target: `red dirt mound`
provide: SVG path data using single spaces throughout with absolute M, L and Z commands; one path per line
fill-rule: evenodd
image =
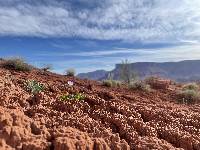
M 140 91 L 133 91 L 123 88 L 108 88 L 103 86 L 98 82 L 86 80 L 82 80 L 72 77 L 68 77 L 38 70 L 34 70 L 30 72 L 19 72 L 11 71 L 0 68 L 0 149 L 8 149 L 39 150 L 43 149 L 67 150 L 94 150 L 127 150 L 131 149 L 140 150 L 146 150 L 157 149 L 161 150 L 174 149 L 200 150 L 200 104 L 190 105 L 177 104 L 174 99 L 175 95 L 174 88 L 162 89 L 155 89 L 148 93 Z M 45 89 L 36 101 L 33 99 L 31 94 L 23 87 L 26 80 L 36 80 L 44 85 Z M 85 97 L 84 101 L 61 101 L 60 96 L 68 93 L 74 94 L 77 93 L 82 93 Z M 66 82 L 73 81 L 75 85 L 69 86 Z

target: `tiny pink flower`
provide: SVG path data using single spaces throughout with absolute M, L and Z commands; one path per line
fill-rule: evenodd
M 74 82 L 73 81 L 69 81 L 67 82 L 69 86 L 73 86 L 74 84 Z

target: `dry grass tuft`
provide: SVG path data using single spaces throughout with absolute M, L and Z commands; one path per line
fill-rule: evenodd
M 33 68 L 33 66 L 32 66 L 27 63 L 21 58 L 8 58 L 10 59 L 5 59 L 1 64 L 2 67 L 8 69 L 19 71 L 31 71 Z

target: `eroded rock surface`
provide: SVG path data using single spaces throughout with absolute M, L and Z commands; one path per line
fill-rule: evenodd
M 4 150 L 43 150 L 50 149 L 61 150 L 71 150 L 75 149 L 80 150 L 130 150 L 149 150 L 153 149 L 166 150 L 178 149 L 193 150 L 200 150 L 200 104 L 190 105 L 177 104 L 174 99 L 174 91 L 166 89 L 154 89 L 149 93 L 138 91 L 133 91 L 122 88 L 111 88 L 103 87 L 100 83 L 87 80 L 81 80 L 71 77 L 62 76 L 48 72 L 44 74 L 37 70 L 28 73 L 18 72 L 12 72 L 8 70 L 0 69 L 0 149 Z M 33 79 L 43 83 L 46 87 L 44 92 L 42 92 L 37 103 L 30 103 L 31 94 L 26 91 L 23 83 L 27 80 L 33 80 Z M 68 101 L 64 102 L 60 100 L 60 96 L 67 93 L 83 93 L 86 97 L 84 101 Z M 75 86 L 68 86 L 67 81 L 73 81 Z M 169 82 L 166 86 L 171 86 Z M 91 86 L 92 84 L 92 88 L 87 88 Z

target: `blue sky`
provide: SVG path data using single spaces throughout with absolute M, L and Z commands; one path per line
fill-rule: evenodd
M 0 0 L 0 57 L 22 56 L 29 62 L 37 66 L 41 66 L 45 64 L 52 64 L 55 72 L 63 73 L 66 68 L 74 68 L 79 72 L 85 72 L 100 69 L 104 69 L 109 70 L 113 69 L 115 64 L 120 62 L 125 59 L 129 59 L 131 62 L 144 61 L 156 61 L 160 62 L 167 61 L 177 61 L 187 59 L 200 59 L 200 0 L 106 0 L 100 0 L 98 1 L 90 0 L 8 0 Z

